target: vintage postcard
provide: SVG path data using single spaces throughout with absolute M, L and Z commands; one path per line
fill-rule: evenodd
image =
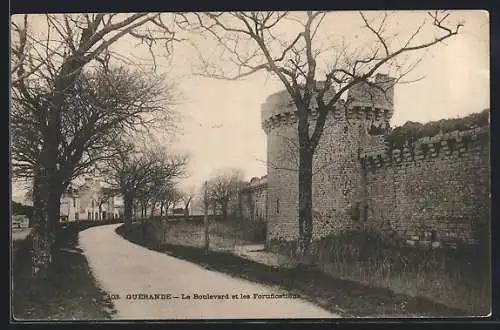
M 491 313 L 490 216 L 490 94 L 489 13 L 481 10 L 422 10 L 414 11 L 306 11 L 17 14 L 11 17 L 10 33 L 11 109 L 11 320 L 15 322 L 74 320 L 125 320 L 316 319 L 458 317 L 487 316 Z

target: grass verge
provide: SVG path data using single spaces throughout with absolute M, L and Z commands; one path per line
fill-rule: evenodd
M 425 298 L 417 297 L 411 297 L 401 294 L 397 294 L 387 289 L 374 287 L 356 282 L 332 277 L 315 268 L 300 266 L 289 269 L 277 268 L 254 262 L 226 252 L 219 252 L 211 251 L 209 255 L 205 255 L 203 249 L 198 247 L 171 244 L 155 245 L 145 243 L 140 240 L 139 227 L 135 225 L 129 232 L 122 225 L 115 230 L 119 235 L 134 243 L 156 251 L 163 252 L 178 258 L 199 264 L 205 268 L 266 285 L 278 285 L 292 293 L 300 295 L 301 297 L 335 313 L 339 313 L 344 317 L 454 317 L 467 315 L 464 311 L 448 307 Z
M 109 320 L 114 312 L 111 301 L 103 291 L 99 289 L 89 267 L 86 259 L 78 245 L 78 232 L 82 230 L 101 223 L 94 224 L 83 222 L 79 224 L 73 223 L 64 228 L 60 228 L 57 237 L 55 252 L 53 256 L 53 261 L 46 279 L 32 279 L 31 274 L 31 263 L 30 254 L 31 242 L 29 238 L 21 241 L 14 241 L 12 268 L 13 289 L 12 294 L 12 311 L 14 319 L 18 321 L 47 320 Z

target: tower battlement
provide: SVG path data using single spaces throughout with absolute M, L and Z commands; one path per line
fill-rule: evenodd
M 380 73 L 375 75 L 374 79 L 370 81 L 364 81 L 357 84 L 348 90 L 348 98 L 352 107 L 371 108 L 386 110 L 392 112 L 394 101 L 394 90 L 395 78 Z
M 261 119 L 262 123 L 263 123 L 269 120 L 273 120 L 273 117 L 279 117 L 284 118 L 289 115 L 292 114 L 292 115 L 296 113 L 296 107 L 290 95 L 287 90 L 283 90 L 276 93 L 270 95 L 266 100 L 261 106 Z M 311 107 L 313 114 L 317 108 L 316 100 L 314 95 L 311 100 Z M 325 93 L 325 99 L 328 99 L 334 96 L 334 90 Z M 339 104 L 333 107 L 337 107 L 340 105 L 340 101 Z
M 364 120 L 374 122 L 381 124 L 388 125 L 393 113 L 393 109 L 394 87 L 395 79 L 383 74 L 377 74 L 372 81 L 358 83 L 349 90 L 347 96 L 348 101 L 340 100 L 334 105 L 331 111 L 335 120 Z M 268 97 L 261 107 L 261 119 L 262 127 L 267 133 L 269 129 L 283 125 L 288 125 L 296 123 L 297 119 L 296 112 L 297 112 L 295 104 L 287 91 L 283 90 L 273 94 Z M 317 116 L 317 107 L 314 95 L 311 100 L 311 117 Z M 333 89 L 324 94 L 326 100 L 334 96 L 335 91 Z
M 423 127 L 416 125 L 403 126 L 391 132 L 387 130 L 394 111 L 394 79 L 386 75 L 378 74 L 371 81 L 358 83 L 348 90 L 345 101 L 340 100 L 329 110 L 322 135 L 314 154 L 312 186 L 313 220 L 313 239 L 318 240 L 354 227 L 367 227 L 374 228 L 384 235 L 389 232 L 407 242 L 426 241 L 434 231 L 438 244 L 473 243 L 473 224 L 489 216 L 489 167 L 489 124 L 484 113 L 462 120 L 438 121 Z M 299 188 L 297 116 L 297 110 L 287 91 L 281 91 L 268 97 L 262 106 L 262 127 L 267 134 L 267 182 L 266 191 L 267 243 L 269 248 L 279 250 L 282 241 L 293 242 L 299 237 L 298 212 Z M 310 115 L 311 129 L 318 114 L 316 105 L 312 102 Z

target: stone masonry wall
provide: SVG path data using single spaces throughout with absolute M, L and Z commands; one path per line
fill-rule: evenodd
M 268 161 L 267 170 L 267 210 L 268 214 L 267 237 L 268 241 L 274 239 L 290 241 L 296 239 L 298 235 L 298 176 L 296 155 L 294 151 L 294 146 L 297 142 L 296 129 L 293 125 L 285 125 L 275 129 L 271 130 L 268 135 L 268 140 L 267 157 Z
M 432 241 L 453 245 L 459 242 L 474 243 L 474 224 L 490 217 L 490 175 L 489 128 L 483 127 L 464 132 L 460 132 L 418 140 L 413 149 L 409 146 L 402 150 L 393 150 L 389 156 L 387 151 L 370 152 L 361 156 L 366 169 L 366 203 L 368 214 L 365 220 L 367 225 L 385 232 L 393 231 L 410 245 L 428 244 Z
M 358 157 L 361 150 L 379 149 L 385 145 L 382 137 L 368 134 L 371 127 L 387 127 L 392 113 L 392 88 L 383 96 L 380 92 L 367 94 L 367 86 L 361 84 L 349 90 L 350 105 L 340 100 L 328 114 L 321 140 L 315 153 L 313 164 L 313 239 L 321 238 L 352 224 L 353 210 L 359 208 L 365 196 L 361 164 Z M 267 190 L 268 216 L 267 241 L 295 241 L 298 237 L 298 153 L 297 120 L 294 106 L 286 92 L 280 92 L 270 96 L 262 107 L 262 115 L 263 127 L 268 136 L 267 143 Z M 374 78 L 376 83 L 385 84 L 392 80 L 382 74 Z M 317 114 L 313 111 L 310 122 L 311 134 L 314 127 L 314 121 Z
M 321 140 L 315 153 L 313 165 L 313 235 L 314 239 L 327 236 L 333 232 L 352 225 L 353 210 L 361 205 L 365 197 L 363 186 L 362 168 L 358 158 L 360 150 L 379 149 L 385 145 L 382 136 L 372 136 L 367 133 L 371 122 L 366 120 L 362 113 L 349 113 L 347 119 L 342 111 L 334 111 L 329 113 Z M 268 134 L 268 239 L 291 241 L 296 240 L 298 236 L 298 151 L 297 130 L 293 122 L 274 127 Z
M 259 221 L 267 222 L 267 184 L 263 183 L 255 187 L 248 187 L 241 192 L 241 215 L 250 222 Z
M 371 227 L 384 234 L 394 234 L 411 245 L 439 242 L 439 244 L 474 243 L 474 225 L 485 219 L 489 219 L 490 207 L 490 179 L 489 128 L 485 127 L 423 138 L 405 146 L 403 150 L 387 150 L 383 135 L 386 131 L 393 113 L 393 88 L 386 88 L 384 93 L 370 85 L 375 83 L 385 87 L 391 86 L 393 79 L 384 75 L 377 75 L 373 82 L 360 84 L 350 89 L 346 102 L 340 102 L 329 112 L 322 137 L 315 154 L 313 169 L 313 240 L 318 239 L 361 224 Z M 267 143 L 267 245 L 276 241 L 293 243 L 298 237 L 298 153 L 297 120 L 294 106 L 285 92 L 279 92 L 269 97 L 262 107 L 262 125 L 268 136 Z M 310 126 L 313 130 L 316 113 L 312 110 Z
M 313 239 L 324 237 L 334 232 L 350 227 L 352 220 L 352 213 L 357 203 L 361 202 L 363 196 L 362 185 L 361 167 L 358 158 L 358 152 L 366 141 L 367 121 L 353 118 L 348 122 L 339 114 L 336 119 L 332 114 L 326 123 L 324 132 L 314 158 L 313 175 Z

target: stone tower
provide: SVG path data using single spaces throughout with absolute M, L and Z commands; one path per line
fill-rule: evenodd
M 364 215 L 366 192 L 366 185 L 359 157 L 360 152 L 385 148 L 383 134 L 389 127 L 389 122 L 393 114 L 393 89 L 394 79 L 378 73 L 372 81 L 357 84 L 347 92 L 347 100 L 338 102 L 328 115 L 321 140 L 315 153 L 313 169 L 313 239 L 324 237 L 338 230 L 349 226 Z M 296 108 L 286 90 L 269 96 L 262 106 L 261 114 L 262 126 L 267 135 L 267 157 L 268 193 L 267 197 L 268 217 L 267 245 L 271 248 L 283 242 L 294 242 L 298 237 L 298 146 Z M 313 111 L 310 127 L 313 128 L 315 115 Z

